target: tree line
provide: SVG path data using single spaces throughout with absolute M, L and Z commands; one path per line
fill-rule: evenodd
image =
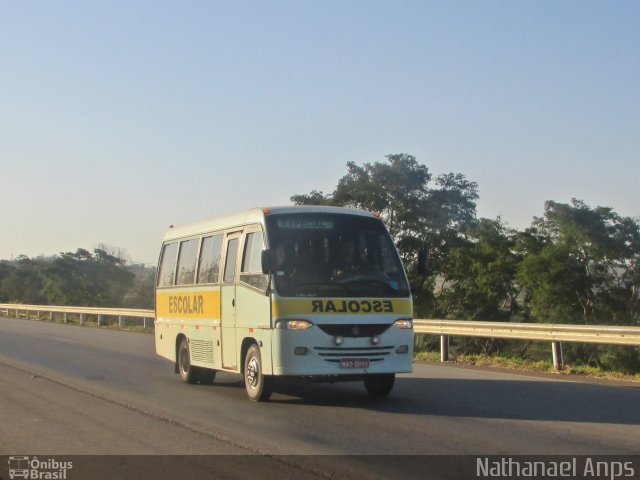
M 417 318 L 438 318 L 501 321 L 640 326 L 640 267 L 640 222 L 636 219 L 621 216 L 609 207 L 592 207 L 575 198 L 570 204 L 546 201 L 542 216 L 534 218 L 530 226 L 521 231 L 509 227 L 500 219 L 477 218 L 478 185 L 457 172 L 435 176 L 411 154 L 386 155 L 386 161 L 359 165 L 349 161 L 346 174 L 338 180 L 335 190 L 327 194 L 321 191 L 292 195 L 291 202 L 301 205 L 329 205 L 351 207 L 380 212 L 397 246 L 409 276 Z M 565 358 L 584 363 L 640 371 L 640 349 L 566 344 Z M 505 340 L 463 340 L 464 348 L 492 353 L 505 347 Z
M 130 263 L 125 255 L 115 255 L 106 251 L 111 249 L 103 247 L 90 251 L 80 248 L 73 252 L 64 252 L 54 256 L 30 258 L 22 255 L 13 260 L 0 260 L 0 303 L 10 303 L 101 307 L 153 308 L 153 292 L 156 269 Z

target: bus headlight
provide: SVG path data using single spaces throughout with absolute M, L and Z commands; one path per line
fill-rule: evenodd
M 276 323 L 276 329 L 300 330 L 305 330 L 313 326 L 313 324 L 306 320 L 281 320 Z
M 413 324 L 412 319 L 400 319 L 395 321 L 393 325 L 398 328 L 405 329 L 411 329 L 413 328 Z

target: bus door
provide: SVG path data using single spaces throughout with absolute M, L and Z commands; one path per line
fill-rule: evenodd
M 241 232 L 234 232 L 226 234 L 225 242 L 225 259 L 223 276 L 221 288 L 221 334 L 222 364 L 223 368 L 227 369 L 238 370 L 237 359 L 236 330 L 236 287 L 235 282 L 238 253 Z

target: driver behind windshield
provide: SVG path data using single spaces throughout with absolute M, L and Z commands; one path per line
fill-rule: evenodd
M 343 241 L 338 259 L 334 268 L 334 276 L 339 277 L 349 273 L 358 271 L 365 267 L 365 262 L 361 255 L 357 250 L 354 239 L 347 239 Z

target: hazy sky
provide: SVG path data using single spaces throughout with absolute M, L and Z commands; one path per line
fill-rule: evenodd
M 186 223 L 253 206 L 288 204 L 291 194 L 333 190 L 347 163 L 381 162 L 388 153 L 411 153 L 434 174 L 460 172 L 480 184 L 479 217 L 501 217 L 512 226 L 521 229 L 542 213 L 545 199 L 567 202 L 574 196 L 593 206 L 606 205 L 627 216 L 640 216 L 640 195 L 636 187 L 640 176 L 640 1 L 298 1 L 242 2 L 220 1 L 0 1 L 0 193 L 2 201 L 0 258 L 90 249 L 102 242 L 126 248 L 134 259 L 155 264 L 162 235 L 168 225 Z

